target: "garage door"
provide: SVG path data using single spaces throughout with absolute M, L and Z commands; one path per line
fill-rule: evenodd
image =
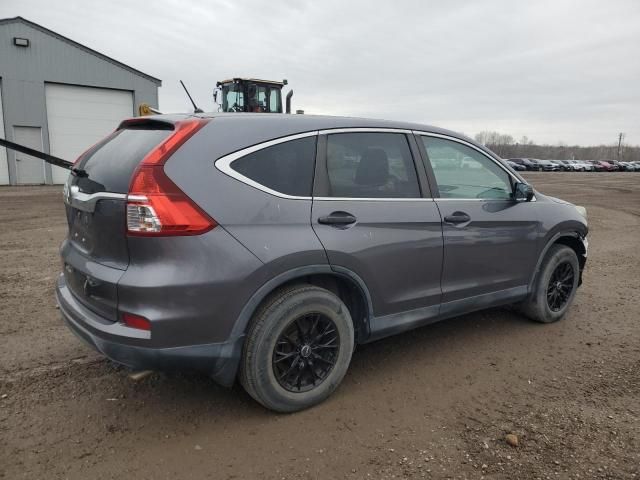
M 9 184 L 8 166 L 6 150 L 4 147 L 0 147 L 0 185 L 4 185 Z M 0 138 L 5 138 L 4 121 L 2 106 L 2 94 L 1 89 L 2 85 L 0 81 Z
M 45 84 L 45 92 L 50 148 L 50 154 L 68 160 L 73 161 L 89 147 L 112 132 L 124 118 L 130 118 L 133 114 L 133 97 L 132 92 L 126 91 L 55 84 Z M 53 183 L 65 183 L 68 171 L 59 167 L 52 166 Z

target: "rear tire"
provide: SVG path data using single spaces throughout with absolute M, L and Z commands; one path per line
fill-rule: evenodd
M 525 316 L 534 321 L 545 323 L 552 323 L 561 319 L 565 314 L 573 301 L 578 285 L 580 275 L 578 258 L 574 250 L 564 245 L 555 244 L 550 247 L 543 261 L 534 284 L 533 292 L 528 299 L 517 306 L 518 310 Z
M 339 385 L 348 369 L 354 344 L 354 328 L 348 308 L 337 296 L 325 289 L 311 285 L 301 284 L 278 291 L 266 300 L 253 317 L 245 343 L 240 372 L 240 380 L 246 391 L 257 401 L 267 408 L 279 412 L 293 412 L 311 407 L 325 400 Z

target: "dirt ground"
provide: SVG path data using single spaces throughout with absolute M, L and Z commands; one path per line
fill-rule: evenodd
M 117 479 L 126 478 L 237 479 L 430 478 L 551 479 L 640 478 L 640 174 L 538 173 L 527 176 L 539 190 L 587 207 L 591 229 L 589 259 L 583 285 L 567 318 L 553 325 L 531 324 L 507 309 L 494 309 L 457 318 L 358 348 L 343 384 L 329 400 L 314 409 L 291 415 L 274 415 L 251 400 L 239 387 L 224 390 L 203 376 L 155 374 L 135 384 L 123 370 L 90 351 L 64 327 L 53 299 L 53 284 L 60 268 L 57 249 L 66 231 L 60 187 L 0 188 L 0 479 Z M 518 448 L 504 442 L 508 432 L 519 436 Z

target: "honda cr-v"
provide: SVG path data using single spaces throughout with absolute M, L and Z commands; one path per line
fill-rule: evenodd
M 363 119 L 299 115 L 233 114 L 141 117 L 123 122 L 117 130 L 78 158 L 64 190 L 69 233 L 61 248 L 64 270 L 57 283 L 57 300 L 69 328 L 109 359 L 136 369 L 197 369 L 228 386 L 238 378 L 253 399 L 276 411 L 294 411 L 316 404 L 332 394 L 345 375 L 355 346 L 450 317 L 493 306 L 513 304 L 526 316 L 538 322 L 554 322 L 566 314 L 579 286 L 587 252 L 585 209 L 539 193 L 491 151 L 456 133 L 424 125 Z

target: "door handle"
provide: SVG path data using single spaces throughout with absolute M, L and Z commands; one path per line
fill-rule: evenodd
M 445 223 L 455 224 L 459 224 L 468 222 L 472 219 L 471 218 L 467 213 L 456 211 L 458 212 L 455 212 L 451 215 L 445 216 L 444 219 Z
M 346 212 L 338 211 L 330 214 L 326 216 L 322 216 L 318 218 L 318 223 L 322 224 L 331 225 L 347 225 L 355 223 L 357 219 L 353 215 Z

